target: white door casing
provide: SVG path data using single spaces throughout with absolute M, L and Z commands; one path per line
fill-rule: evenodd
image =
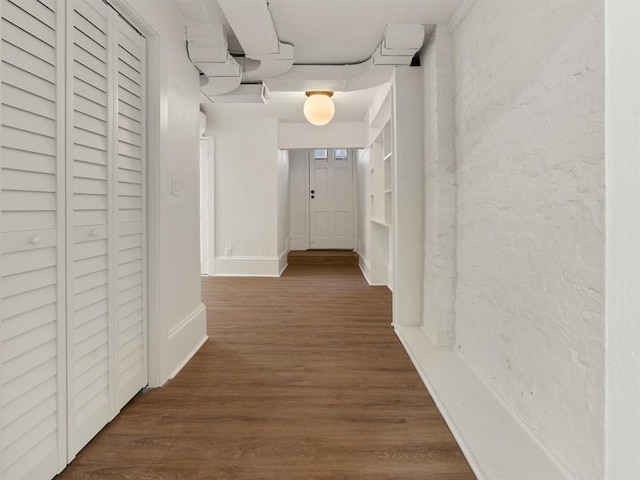
M 309 193 L 310 249 L 353 249 L 353 163 L 352 152 L 348 150 L 330 149 L 323 150 L 310 150 L 309 161 L 310 189 Z M 346 152 L 346 156 L 337 156 L 336 154 Z M 315 153 L 326 152 L 327 155 Z
M 209 167 L 209 140 L 201 137 L 200 142 L 200 219 L 201 275 L 209 275 L 209 212 L 208 189 Z

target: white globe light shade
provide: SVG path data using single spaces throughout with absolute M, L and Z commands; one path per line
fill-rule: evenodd
M 314 93 L 309 95 L 304 105 L 303 111 L 306 118 L 310 123 L 317 126 L 321 126 L 325 125 L 331 121 L 335 113 L 335 106 L 328 92 L 326 93 Z

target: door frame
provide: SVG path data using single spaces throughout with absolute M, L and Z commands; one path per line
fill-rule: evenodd
M 212 253 L 215 252 L 215 140 L 214 136 L 204 135 L 200 137 L 199 142 L 207 141 L 207 167 L 206 171 L 207 175 L 207 220 L 208 229 L 207 236 L 208 243 L 207 268 L 207 275 L 211 276 L 215 275 L 215 254 Z
M 333 151 L 337 149 L 347 150 L 347 156 L 351 163 L 351 210 L 352 216 L 351 220 L 352 236 L 352 250 L 356 252 L 357 228 L 357 186 L 357 169 L 355 153 L 355 149 L 335 147 L 324 147 L 322 148 L 307 148 L 307 159 L 306 164 L 307 168 L 306 183 L 307 201 L 305 202 L 306 210 L 306 217 L 307 249 L 311 250 L 311 198 L 310 194 L 311 186 L 311 172 L 313 160 L 312 153 L 316 150 L 327 150 L 328 159 L 332 159 Z
M 209 217 L 208 180 L 209 167 L 208 164 L 208 154 L 209 144 L 205 138 L 200 137 L 199 142 L 199 171 L 200 175 L 199 182 L 199 198 L 200 242 L 200 272 L 201 276 L 209 276 Z M 206 146 L 206 158 L 203 158 L 203 145 Z M 205 195 L 207 199 L 203 202 Z

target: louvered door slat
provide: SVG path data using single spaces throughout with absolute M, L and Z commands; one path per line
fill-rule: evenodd
M 38 41 L 45 43 L 54 49 L 56 44 L 56 30 L 47 24 L 48 20 L 53 23 L 55 21 L 46 14 L 43 18 L 42 14 L 31 14 L 26 11 L 28 3 L 33 3 L 28 0 L 19 1 L 3 0 L 3 17 L 4 21 L 21 30 L 27 35 Z M 17 40 L 10 29 L 11 36 L 7 36 L 8 41 L 12 43 Z M 41 52 L 38 49 L 32 50 L 29 47 L 24 49 L 37 55 Z M 55 55 L 53 55 L 49 63 L 55 66 Z
M 23 88 L 28 85 L 30 93 L 32 93 L 55 103 L 56 95 L 56 90 L 55 83 L 52 83 L 47 80 L 7 63 L 3 63 L 1 73 L 3 82 L 17 88 Z
M 2 149 L 0 157 L 0 388 L 0 479 L 50 479 L 64 467 L 66 454 L 65 320 L 64 265 L 64 142 L 58 139 L 64 138 L 64 13 L 57 11 L 58 3 L 45 4 L 34 0 L 2 0 L 0 4 L 2 44 L 0 50 L 1 69 L 0 144 Z

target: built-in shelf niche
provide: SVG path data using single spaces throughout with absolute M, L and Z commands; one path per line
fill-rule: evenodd
M 369 114 L 369 125 L 370 141 L 369 146 L 370 176 L 369 180 L 370 220 L 371 225 L 370 234 L 371 248 L 369 261 L 371 266 L 371 281 L 375 284 L 392 286 L 393 259 L 392 234 L 394 191 L 394 154 L 392 116 L 393 88 L 389 85 L 383 89 L 372 104 Z
M 371 145 L 371 154 L 370 158 L 371 166 L 370 170 L 371 174 L 371 192 L 373 204 L 371 220 L 382 225 L 391 226 L 392 222 L 393 198 L 393 152 L 392 139 L 391 118 L 388 118 L 386 123 L 379 130 L 378 134 Z

